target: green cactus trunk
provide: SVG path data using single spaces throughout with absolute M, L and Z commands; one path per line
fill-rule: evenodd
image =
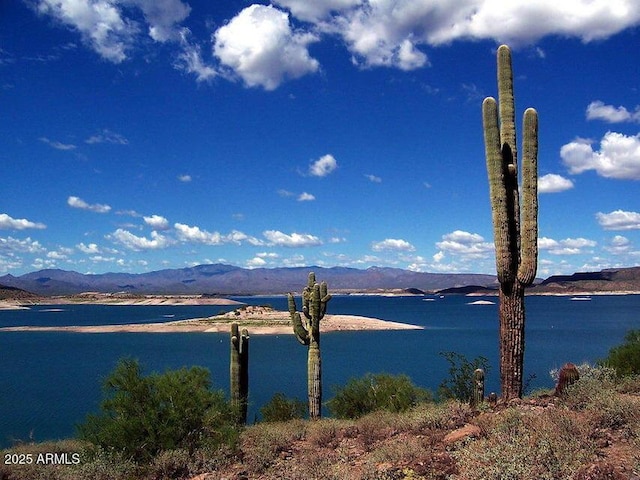
M 472 396 L 470 403 L 472 407 L 476 407 L 484 402 L 485 378 L 485 374 L 484 370 L 479 368 L 474 371 L 473 378 L 473 382 L 474 384 Z
M 327 302 L 332 298 L 328 293 L 326 281 L 319 284 L 315 282 L 315 275 L 312 271 L 309 275 L 308 285 L 303 289 L 303 312 L 305 319 L 302 318 L 296 307 L 295 299 L 291 293 L 288 294 L 288 305 L 293 327 L 294 333 L 299 342 L 308 347 L 308 363 L 307 367 L 308 385 L 309 418 L 314 419 L 321 418 L 322 392 L 320 342 L 320 322 L 326 312 Z
M 238 324 L 234 322 L 231 326 L 230 339 L 230 390 L 231 404 L 237 415 L 237 422 L 245 425 L 247 417 L 249 376 L 248 375 L 249 337 L 247 329 L 243 329 L 240 334 Z
M 500 370 L 502 395 L 505 400 L 522 396 L 523 376 L 525 313 L 524 296 L 525 288 L 533 283 L 537 268 L 538 205 L 537 188 L 538 122 L 537 112 L 530 108 L 525 111 L 523 125 L 522 197 L 518 187 L 518 164 L 517 157 L 511 52 L 506 45 L 501 45 L 497 52 L 499 104 L 490 96 L 483 101 L 483 122 L 486 157 L 492 213 L 497 275 L 500 286 L 499 300 L 500 338 Z

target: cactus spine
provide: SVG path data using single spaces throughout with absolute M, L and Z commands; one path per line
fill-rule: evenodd
M 231 404 L 237 415 L 237 419 L 238 423 L 242 424 L 246 423 L 247 416 L 248 394 L 248 372 L 249 338 L 248 331 L 245 327 L 240 333 L 238 324 L 234 322 L 231 326 L 230 339 L 230 388 Z
M 501 45 L 497 53 L 499 106 L 491 96 L 485 99 L 482 106 L 485 149 L 491 203 L 497 274 L 500 285 L 500 370 L 502 395 L 505 400 L 522 396 L 523 376 L 525 313 L 524 302 L 524 289 L 532 284 L 536 274 L 538 250 L 537 243 L 538 230 L 537 169 L 538 141 L 538 117 L 535 108 L 525 110 L 523 122 L 522 198 L 518 186 L 518 169 L 511 53 L 507 45 Z
M 327 282 L 316 283 L 315 274 L 311 271 L 308 278 L 308 283 L 302 293 L 303 311 L 304 319 L 297 310 L 295 299 L 291 293 L 288 294 L 288 306 L 292 321 L 294 333 L 298 341 L 308 347 L 308 366 L 307 364 L 309 415 L 310 419 L 318 419 L 321 415 L 322 389 L 321 376 L 320 337 L 320 323 L 326 312 L 327 303 L 332 298 L 328 293 Z

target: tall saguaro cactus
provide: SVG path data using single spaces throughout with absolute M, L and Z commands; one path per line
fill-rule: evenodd
M 249 382 L 248 369 L 249 343 L 249 335 L 246 327 L 240 333 L 238 323 L 231 323 L 230 340 L 230 391 L 231 403 L 237 414 L 238 423 L 245 424 L 247 417 L 248 395 L 248 386 Z
M 308 278 L 308 283 L 302 293 L 303 310 L 304 320 L 297 310 L 294 296 L 289 292 L 288 297 L 288 306 L 292 321 L 294 333 L 299 342 L 308 347 L 308 363 L 307 367 L 308 383 L 309 418 L 318 419 L 321 415 L 322 390 L 321 375 L 320 337 L 320 323 L 326 312 L 327 304 L 330 299 L 326 282 L 316 283 L 315 274 L 311 271 Z
M 500 340 L 500 370 L 502 395 L 505 400 L 522 396 L 525 322 L 524 289 L 532 284 L 537 270 L 538 203 L 537 192 L 538 120 L 537 111 L 532 108 L 526 109 L 523 119 L 523 153 L 521 173 L 522 189 L 521 195 L 518 186 L 518 169 L 511 53 L 507 45 L 501 45 L 497 53 L 499 106 L 491 96 L 485 99 L 482 106 L 485 149 L 490 191 L 497 272 L 500 288 L 499 294 Z

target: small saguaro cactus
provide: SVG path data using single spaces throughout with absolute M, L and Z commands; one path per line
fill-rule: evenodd
M 308 383 L 309 418 L 318 419 L 321 415 L 322 390 L 321 375 L 320 337 L 320 323 L 326 312 L 327 304 L 330 299 L 326 282 L 316 283 L 315 274 L 311 271 L 308 278 L 308 283 L 302 293 L 302 308 L 303 318 L 297 310 L 294 296 L 289 292 L 288 297 L 288 306 L 293 326 L 293 330 L 298 341 L 308 347 L 308 363 L 307 367 Z
M 555 388 L 554 395 L 559 396 L 563 395 L 568 387 L 577 381 L 580 377 L 579 372 L 575 364 L 569 362 L 564 365 L 560 370 L 558 374 L 558 379 L 557 384 Z
M 481 404 L 484 400 L 485 380 L 485 373 L 483 369 L 478 368 L 474 371 L 473 378 L 473 388 L 472 397 L 470 402 L 472 407 L 476 407 Z
M 518 167 L 516 143 L 515 112 L 511 52 L 505 44 L 498 48 L 497 56 L 499 105 L 492 96 L 485 99 L 482 107 L 485 149 L 492 213 L 493 229 L 496 257 L 497 278 L 500 284 L 499 294 L 500 342 L 500 370 L 502 395 L 505 400 L 522 396 L 523 378 L 525 314 L 524 301 L 524 289 L 532 284 L 536 276 L 538 251 L 537 242 L 538 230 L 537 167 L 538 145 L 538 117 L 535 108 L 525 110 L 523 122 L 523 154 L 521 174 L 522 186 L 521 197 L 518 186 Z
M 248 367 L 249 345 L 249 336 L 248 331 L 245 327 L 240 333 L 238 324 L 235 322 L 231 324 L 230 341 L 230 390 L 231 404 L 237 413 L 237 417 L 238 423 L 246 424 L 248 400 L 248 386 L 249 382 Z

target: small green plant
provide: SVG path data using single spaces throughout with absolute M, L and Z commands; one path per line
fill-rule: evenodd
M 611 349 L 607 357 L 599 363 L 615 369 L 618 376 L 623 376 L 636 374 L 640 374 L 640 330 L 629 330 L 625 336 L 624 343 Z
M 361 378 L 351 379 L 345 386 L 335 388 L 335 396 L 326 403 L 334 417 L 348 419 L 358 418 L 368 413 L 379 410 L 386 410 L 392 412 L 402 412 L 420 403 L 434 400 L 431 392 L 414 385 L 407 375 L 393 375 L 383 373 L 379 374 L 368 374 Z
M 449 377 L 441 382 L 438 391 L 440 399 L 456 399 L 466 403 L 473 399 L 475 388 L 474 376 L 476 370 L 481 369 L 486 377 L 490 370 L 490 366 L 487 357 L 479 356 L 470 361 L 463 355 L 456 352 L 448 351 L 439 353 L 449 364 Z
M 126 359 L 120 361 L 113 372 L 106 379 L 103 386 L 104 394 L 100 413 L 89 415 L 84 423 L 78 426 L 79 437 L 110 451 L 116 452 L 141 463 L 147 463 L 162 450 L 186 449 L 189 453 L 204 444 L 214 442 L 220 444 L 231 442 L 235 437 L 235 420 L 232 409 L 221 391 L 212 391 L 208 370 L 201 367 L 184 368 L 160 374 L 142 375 L 141 368 L 136 360 Z
M 304 418 L 307 408 L 306 403 L 300 400 L 287 398 L 283 393 L 276 393 L 267 404 L 264 405 L 260 410 L 263 421 L 268 422 L 279 422 L 297 419 Z

